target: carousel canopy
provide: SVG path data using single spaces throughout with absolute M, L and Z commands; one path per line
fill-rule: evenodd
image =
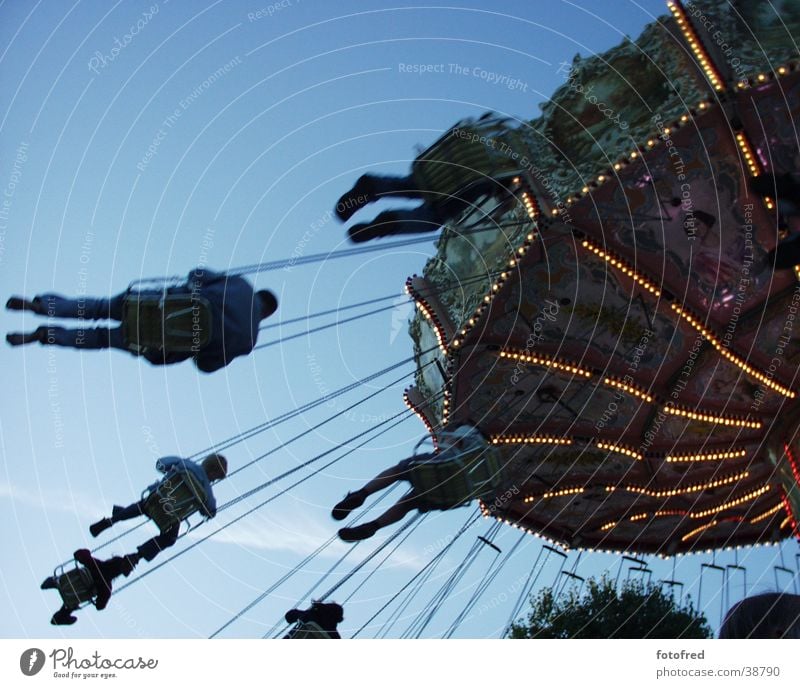
M 516 137 L 522 164 L 517 206 L 509 208 L 487 198 L 443 231 L 436 257 L 406 285 L 420 307 L 411 327 L 421 370 L 406 398 L 434 435 L 448 422 L 477 424 L 502 453 L 508 481 L 493 501 L 481 504 L 484 513 L 571 547 L 668 554 L 776 541 L 797 534 L 800 447 L 796 435 L 800 407 L 797 363 L 800 358 L 800 282 L 793 271 L 773 271 L 765 257 L 781 238 L 775 200 L 752 194 L 749 184 L 755 175 L 796 172 L 799 160 L 796 122 L 800 120 L 800 73 L 795 46 L 800 38 L 800 10 L 796 5 L 744 2 L 710 2 L 668 3 L 672 14 L 649 25 L 639 39 L 564 67 L 566 81 L 534 121 L 522 124 Z

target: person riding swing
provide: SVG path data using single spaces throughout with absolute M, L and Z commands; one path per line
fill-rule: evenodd
M 186 282 L 170 286 L 160 281 L 157 288 L 144 289 L 132 287 L 111 299 L 85 298 L 70 299 L 56 294 L 42 294 L 30 300 L 17 296 L 10 297 L 6 305 L 8 310 L 27 311 L 53 318 L 76 318 L 80 320 L 109 319 L 119 321 L 121 326 L 113 328 L 104 327 L 71 329 L 61 327 L 41 326 L 29 333 L 9 333 L 6 337 L 8 343 L 17 346 L 38 342 L 42 344 L 85 349 L 117 348 L 144 358 L 154 365 L 166 365 L 193 358 L 198 369 L 204 372 L 213 372 L 226 366 L 236 357 L 249 354 L 255 346 L 261 321 L 274 313 L 278 306 L 277 298 L 268 290 L 255 291 L 243 277 L 197 268 L 190 273 Z
M 527 148 L 520 129 L 512 126 L 511 120 L 488 111 L 479 119 L 468 118 L 457 123 L 413 161 L 410 174 L 405 177 L 364 174 L 338 199 L 335 210 L 337 217 L 344 222 L 365 206 L 382 198 L 397 197 L 422 200 L 421 206 L 406 210 L 390 210 L 380 213 L 372 222 L 353 225 L 348 231 L 351 241 L 358 243 L 385 236 L 431 232 L 457 217 L 485 196 L 503 198 L 502 206 L 513 200 L 519 188 L 519 175 L 524 172 Z
M 199 512 L 208 520 L 216 516 L 216 503 L 211 485 L 227 476 L 227 460 L 219 454 L 210 454 L 199 464 L 189 460 L 176 457 L 165 457 L 157 461 L 155 468 L 165 476 L 147 488 L 139 501 L 126 507 L 113 506 L 111 518 L 103 518 L 89 527 L 92 536 L 96 537 L 117 522 L 136 518 L 143 515 L 151 519 L 159 529 L 159 535 L 140 545 L 135 553 L 127 556 L 136 563 L 142 558 L 150 562 L 161 551 L 175 544 L 179 536 L 181 523 L 193 514 Z
M 336 520 L 343 520 L 355 509 L 363 505 L 367 497 L 401 480 L 410 481 L 412 489 L 395 504 L 374 520 L 351 528 L 341 528 L 337 534 L 346 542 L 354 542 L 372 537 L 379 529 L 397 522 L 414 509 L 424 512 L 431 510 L 447 510 L 468 504 L 472 499 L 489 497 L 495 493 L 504 482 L 501 460 L 497 452 L 477 428 L 467 424 L 439 433 L 439 448 L 437 452 L 413 456 L 382 472 L 360 489 L 350 493 L 333 508 L 332 517 Z
M 111 596 L 113 579 L 119 576 L 128 576 L 134 568 L 136 562 L 128 557 L 114 557 L 108 560 L 94 559 L 88 549 L 78 549 L 73 555 L 77 565 L 68 571 L 62 566 L 58 567 L 53 575 L 44 580 L 41 585 L 41 589 L 57 589 L 62 599 L 62 607 L 51 617 L 51 625 L 73 625 L 77 620 L 73 613 L 80 608 L 92 603 L 98 611 L 106 607 Z
M 285 615 L 286 623 L 296 624 L 284 637 L 284 639 L 342 639 L 336 626 L 344 620 L 343 607 L 336 603 L 326 603 L 314 601 L 308 610 L 291 609 Z

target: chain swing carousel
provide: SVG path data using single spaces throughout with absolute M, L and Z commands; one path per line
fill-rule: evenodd
M 488 437 L 504 477 L 494 494 L 479 503 L 484 516 L 496 522 L 404 632 L 418 638 L 484 544 L 497 552 L 484 581 L 444 634 L 451 636 L 518 546 L 502 554 L 490 541 L 504 523 L 546 539 L 510 615 L 512 621 L 552 557 L 560 567 L 555 579 L 584 582 L 575 565 L 566 570 L 567 550 L 619 552 L 619 569 L 649 577 L 647 558 L 777 543 L 797 537 L 800 512 L 800 385 L 796 373 L 800 350 L 800 273 L 773 269 L 768 254 L 784 236 L 778 198 L 752 194 L 749 183 L 757 176 L 795 173 L 800 163 L 795 122 L 800 121 L 800 9 L 762 2 L 702 0 L 689 7 L 669 1 L 670 16 L 648 25 L 640 37 L 595 57 L 571 63 L 565 83 L 542 108 L 542 116 L 510 132 L 496 132 L 521 165 L 513 184 L 519 202 L 508 204 L 487 196 L 443 229 L 436 256 L 405 287 L 419 307 L 410 327 L 415 346 L 416 380 L 403 397 L 437 442 L 449 425 L 474 424 Z M 119 592 L 338 462 L 411 414 L 403 412 L 220 505 L 221 513 L 317 462 L 326 462 L 119 588 Z M 447 552 L 448 544 L 352 636 L 369 629 L 375 618 L 397 603 L 378 633 L 388 634 Z M 205 450 L 221 451 L 413 361 L 407 359 Z M 371 560 L 390 555 L 425 517 L 413 517 L 316 600 L 329 599 Z M 335 535 L 211 634 L 215 637 L 239 620 L 335 540 Z M 722 612 L 730 603 L 726 583 L 737 575 L 747 588 L 747 569 L 733 565 L 702 564 L 702 572 L 723 574 Z M 86 602 L 88 581 L 62 567 L 65 593 L 75 592 L 74 608 Z M 240 267 L 238 274 L 278 269 L 284 261 Z M 315 429 L 370 399 L 373 393 L 311 428 Z M 479 517 L 474 513 L 450 541 L 455 542 Z M 273 454 L 274 448 L 235 470 L 235 474 Z M 347 554 L 306 593 L 309 598 Z M 280 620 L 263 637 L 281 637 Z M 673 569 L 672 579 L 661 582 L 683 591 Z M 430 241 L 425 237 L 393 243 L 397 246 Z M 340 256 L 383 248 L 354 247 Z M 394 293 L 352 307 L 395 299 Z M 329 255 L 308 256 L 304 262 L 331 259 Z M 381 308 L 348 318 L 354 320 L 386 309 Z
M 415 344 L 416 380 L 403 397 L 437 443 L 451 425 L 476 424 L 493 445 L 503 473 L 498 489 L 480 503 L 483 516 L 497 520 L 405 629 L 402 637 L 421 637 L 480 551 L 505 523 L 546 539 L 508 619 L 512 622 L 552 558 L 558 567 L 555 583 L 577 581 L 579 557 L 566 569 L 568 549 L 619 552 L 619 571 L 649 579 L 648 557 L 780 543 L 798 535 L 800 454 L 795 431 L 800 412 L 795 371 L 800 352 L 800 325 L 795 326 L 800 290 L 794 271 L 774 271 L 766 257 L 781 237 L 776 198 L 751 194 L 750 179 L 765 174 L 779 175 L 797 170 L 797 138 L 793 128 L 800 108 L 800 73 L 795 46 L 800 38 L 800 16 L 776 14 L 770 3 L 732 3 L 743 11 L 731 14 L 729 2 L 709 0 L 692 4 L 693 17 L 677 2 L 668 3 L 672 15 L 648 25 L 642 35 L 594 58 L 573 61 L 564 84 L 542 108 L 543 116 L 512 131 L 491 131 L 504 145 L 491 147 L 488 159 L 510 150 L 521 167 L 512 182 L 518 203 L 506 204 L 487 194 L 442 231 L 436 255 L 405 287 L 419 309 L 409 328 Z M 448 551 L 449 544 L 351 635 L 373 631 L 376 617 L 388 615 L 376 635 L 390 633 Z M 412 517 L 315 601 L 330 600 L 369 562 L 401 543 L 426 516 Z M 453 634 L 518 545 L 494 558 L 481 584 L 444 634 Z M 702 575 L 723 572 L 722 612 L 730 602 L 730 579 L 748 579 L 737 558 L 732 565 L 702 564 L 698 605 L 702 608 Z M 445 135 L 421 156 L 462 170 L 471 154 L 456 153 Z M 259 594 L 210 636 L 215 638 L 270 595 L 293 571 Z M 716 25 L 738 49 L 736 64 L 709 32 Z M 471 515 L 449 543 L 464 535 L 478 515 Z M 660 582 L 683 593 L 673 565 L 672 579 Z M 263 637 L 281 637 L 280 620 Z M 306 600 L 333 572 L 333 568 L 305 595 Z M 346 604 L 371 574 L 340 602 Z
M 591 59 L 575 59 L 565 83 L 544 107 L 542 117 L 524 125 L 520 203 L 480 235 L 463 229 L 488 216 L 489 199 L 444 229 L 437 255 L 406 286 L 420 308 L 411 326 L 421 368 L 404 398 L 434 436 L 448 423 L 476 422 L 500 453 L 509 484 L 480 506 L 484 514 L 565 547 L 663 556 L 777 542 L 798 536 L 800 461 L 797 363 L 800 358 L 800 286 L 793 270 L 774 271 L 766 256 L 781 237 L 775 198 L 752 194 L 749 179 L 767 173 L 778 176 L 798 170 L 797 122 L 800 118 L 800 72 L 796 51 L 800 22 L 796 8 L 779 15 L 766 3 L 733 3 L 742 13 L 732 13 L 728 2 L 706 1 L 689 6 L 668 2 L 671 15 L 648 26 L 640 38 Z M 487 277 L 480 285 L 459 281 L 480 271 Z M 711 36 L 720 27 L 727 43 Z M 736 45 L 735 61 L 727 45 Z

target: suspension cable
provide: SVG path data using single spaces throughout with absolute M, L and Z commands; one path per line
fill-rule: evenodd
M 267 324 L 260 327 L 260 331 L 277 328 L 287 325 L 305 321 L 312 319 L 382 302 L 389 300 L 395 300 L 408 294 L 404 292 L 389 294 L 360 302 L 292 318 L 275 323 Z M 459 279 L 457 284 L 448 287 L 436 288 L 428 290 L 420 290 L 420 296 L 435 296 L 467 286 L 500 275 L 503 271 L 496 270 Z M 385 309 L 394 308 L 396 304 L 392 304 Z M 405 301 L 414 301 L 409 296 Z M 371 311 L 371 313 L 381 311 Z
M 254 351 L 280 344 L 348 323 L 377 314 L 396 309 L 396 304 L 392 303 L 375 309 L 354 315 L 344 319 L 338 320 L 303 331 L 284 336 L 255 346 Z M 463 280 L 451 287 L 427 293 L 425 295 L 432 295 L 442 293 L 467 286 L 470 282 Z M 491 279 L 491 276 L 501 274 L 497 271 L 471 279 Z M 319 315 L 337 311 L 339 309 L 333 309 L 328 311 L 324 311 L 320 314 L 309 314 L 308 318 L 318 317 Z M 306 318 L 293 318 L 289 322 L 295 322 Z M 406 302 L 415 302 L 410 297 Z M 273 327 L 279 326 L 284 323 L 276 323 Z M 394 294 L 391 298 L 398 298 Z M 344 307 L 340 310 L 344 310 L 349 307 Z M 359 305 L 355 303 L 352 307 Z
M 404 612 L 427 583 L 443 559 L 439 559 L 433 566 L 429 568 L 421 578 L 417 582 L 411 590 L 409 590 L 404 599 L 382 624 L 375 636 L 377 638 L 385 638 L 398 621 L 401 619 Z
M 444 637 L 451 638 L 481 597 L 493 582 L 513 554 L 527 537 L 527 533 L 523 531 L 517 541 L 497 565 L 492 572 L 487 574 L 476 588 L 475 592 L 468 603 L 451 625 Z M 495 564 L 496 556 L 489 568 Z
M 403 633 L 400 638 L 419 638 L 424 630 L 438 611 L 452 588 L 460 579 L 463 574 L 474 562 L 481 548 L 478 542 L 474 542 L 471 546 L 461 563 L 453 571 Z
M 254 273 L 266 272 L 319 262 L 326 262 L 334 259 L 351 257 L 380 251 L 389 252 L 395 249 L 434 241 L 439 237 L 427 235 L 399 241 L 388 242 L 383 244 L 379 242 L 374 245 L 352 247 L 338 251 L 330 251 L 321 253 L 247 265 L 228 270 L 227 274 L 239 276 Z M 473 228 L 458 233 L 459 237 L 503 229 L 506 225 L 495 223 L 489 223 L 483 226 L 478 225 Z M 509 223 L 511 227 L 523 224 L 529 224 L 530 221 Z
M 286 421 L 301 415 L 313 409 L 374 380 L 402 366 L 415 360 L 415 356 L 409 357 L 316 399 L 308 402 L 294 409 L 223 440 L 189 456 L 188 459 L 196 459 L 209 453 L 222 451 L 264 431 L 272 428 Z M 426 350 L 419 353 L 421 357 L 437 349 L 437 346 L 433 346 Z
M 250 461 L 234 471 L 230 472 L 227 477 L 229 478 L 259 461 L 288 446 L 307 434 L 316 430 L 331 421 L 347 413 L 359 405 L 376 396 L 408 376 L 406 374 L 382 387 L 359 401 L 342 410 L 293 437 L 274 448 Z M 288 475 L 292 472 L 300 469 L 310 462 L 299 465 L 290 471 L 241 495 L 227 503 L 219 507 L 218 512 L 227 508 L 247 497 L 261 490 Z M 98 546 L 91 551 L 96 552 L 121 539 L 144 525 L 147 521 L 143 521 Z M 372 379 L 383 372 L 401 366 L 402 362 L 370 376 Z M 232 442 L 222 447 L 218 447 L 217 451 L 232 446 L 237 442 Z M 280 417 L 274 421 L 275 425 L 289 418 Z M 205 454 L 209 451 L 202 452 L 192 455 L 189 459 Z M 72 560 L 63 561 L 59 566 L 67 566 Z M 252 433 L 245 438 L 236 441 L 241 442 L 258 433 Z M 341 390 L 332 393 L 337 396 Z M 431 364 L 429 361 L 423 368 Z M 319 402 L 312 402 L 315 406 Z M 401 413 L 407 413 L 406 409 Z M 393 418 L 398 417 L 396 414 Z
M 414 622 L 412 622 L 402 636 L 419 638 L 454 588 L 476 560 L 478 555 L 482 548 L 482 544 L 478 539 L 472 546 L 462 562 L 453 572 L 448 579 L 432 597 L 430 602 Z M 502 524 L 498 522 L 491 525 L 485 537 L 489 540 Z M 417 631 L 413 632 L 414 626 L 418 626 Z M 419 621 L 424 615 L 424 620 Z
M 339 581 L 330 588 L 321 598 L 322 600 L 327 599 L 376 556 L 387 547 L 400 535 L 414 524 L 423 515 L 417 512 L 382 543 L 376 548 L 347 574 Z
M 318 312 L 292 318 L 269 324 L 264 325 L 259 328 L 260 331 L 282 327 L 287 325 L 305 321 L 315 318 L 338 313 L 345 311 L 386 301 L 390 299 L 396 299 L 403 295 L 403 291 L 399 293 L 394 293 L 356 303 L 329 309 Z
M 365 431 L 356 435 L 343 443 L 341 443 L 292 468 L 285 471 L 274 478 L 270 479 L 250 490 L 235 497 L 219 507 L 218 512 L 231 507 L 258 492 L 276 483 L 332 453 L 344 447 L 348 442 L 361 438 L 375 428 L 370 428 Z M 411 417 L 412 411 L 409 409 L 405 409 L 386 419 L 383 423 L 386 423 L 404 416 L 407 418 Z M 376 426 L 380 428 L 380 424 Z
M 401 617 L 403 613 L 430 578 L 443 558 L 440 558 L 434 565 L 427 570 L 414 587 L 406 596 L 405 600 L 393 611 L 379 629 L 375 637 L 380 637 L 385 638 L 393 627 Z M 452 543 L 452 540 L 447 546 L 448 550 Z
M 343 454 L 335 458 L 314 471 L 296 481 L 283 490 L 269 497 L 260 503 L 218 528 L 192 543 L 182 550 L 162 561 L 119 588 L 118 593 L 166 565 L 269 503 L 277 499 L 299 485 L 350 455 L 382 434 L 378 433 L 374 437 L 368 438 L 359 444 L 349 449 Z M 324 452 L 306 463 L 306 465 L 344 447 L 350 442 L 364 436 L 366 434 L 397 419 L 394 423 L 383 431 L 387 431 L 413 417 L 411 411 L 406 409 L 342 443 L 330 450 Z M 274 483 L 297 470 L 292 468 L 283 475 L 277 477 L 269 482 Z
M 213 638 L 262 601 L 313 559 L 320 554 L 337 539 L 337 534 L 335 534 L 302 561 L 291 569 L 278 580 L 271 585 L 255 599 L 238 612 L 228 621 L 210 635 L 209 639 Z M 321 580 L 325 579 L 340 563 L 356 549 L 359 543 L 354 547 L 348 548 L 344 555 L 329 569 L 328 573 L 324 574 Z M 375 503 L 379 503 L 391 493 L 398 485 L 394 485 L 383 494 Z M 280 620 L 262 637 L 266 638 L 281 624 Z M 357 514 L 347 522 L 346 527 L 350 527 L 359 519 Z M 317 587 L 321 581 L 319 581 L 299 600 L 301 601 Z M 391 428 L 386 428 L 369 440 L 375 440 Z
M 416 530 L 423 522 L 427 516 L 427 512 L 422 514 L 420 519 L 417 522 L 397 543 L 384 557 L 375 567 L 350 593 L 343 601 L 343 605 L 350 601 L 354 596 L 372 577 L 380 568 Z
M 485 572 L 476 583 L 475 589 L 465 605 L 442 636 L 442 638 L 450 638 L 460 624 L 468 610 L 471 609 L 476 599 L 484 589 L 480 581 L 490 579 L 490 573 L 495 565 L 500 554 L 495 552 L 494 556 L 490 561 L 486 568 Z
M 333 573 L 336 569 L 341 564 L 356 550 L 359 543 L 354 547 L 349 547 L 329 568 L 322 576 L 297 602 L 298 608 L 302 601 L 306 599 L 319 585 L 320 583 Z M 284 617 L 278 620 L 261 638 L 266 639 L 269 635 L 275 639 L 285 634 L 292 624 L 287 624 Z
M 366 397 L 337 412 L 313 426 L 304 430 L 293 437 L 283 442 L 279 445 L 256 457 L 228 475 L 232 476 L 290 445 L 299 439 L 317 430 L 331 421 L 348 413 L 355 408 L 385 391 L 404 379 L 410 374 L 405 374 L 381 387 Z M 299 464 L 299 468 L 306 464 Z M 435 396 L 443 395 L 443 391 L 441 393 Z M 427 367 L 430 362 L 422 367 Z M 404 413 L 410 409 L 404 409 Z
M 274 591 L 300 569 L 311 561 L 335 541 L 337 536 L 335 534 L 320 545 L 312 552 L 269 587 L 222 625 L 209 635 L 209 639 L 213 639 L 247 612 L 254 607 Z
M 442 234 L 431 236 L 435 229 L 423 235 L 414 238 L 383 243 L 379 242 L 365 246 L 354 246 L 337 251 L 333 250 L 326 252 L 304 256 L 293 256 L 288 258 L 246 265 L 225 270 L 221 274 L 233 276 L 241 276 L 254 273 L 267 272 L 294 267 L 377 252 L 390 252 L 398 248 L 437 241 Z M 479 219 L 457 232 L 454 236 L 465 237 L 475 234 L 532 224 L 531 220 L 527 219 L 501 223 L 488 220 L 488 214 L 484 213 Z M 186 279 L 184 275 L 139 278 L 131 282 L 128 289 L 133 290 L 136 286 L 150 282 L 162 284 L 169 283 L 182 284 Z
M 253 350 L 259 350 L 313 334 L 373 315 L 391 310 L 395 308 L 394 304 L 385 306 L 339 320 L 334 321 L 314 328 L 289 335 L 283 336 L 255 346 Z
M 306 599 L 310 597 L 314 592 L 336 569 L 346 559 L 357 550 L 361 542 L 357 542 L 351 547 L 347 547 L 344 554 L 296 601 L 298 606 Z M 282 636 L 291 626 L 291 624 L 287 624 L 283 619 L 279 619 L 266 633 L 262 635 L 262 639 L 266 639 L 271 636 L 275 638 Z M 378 504 L 394 492 L 400 483 L 396 483 L 387 488 L 374 503 L 374 506 Z M 347 522 L 344 527 L 351 527 L 358 519 L 360 515 L 356 515 Z M 277 630 L 282 626 L 282 630 Z
M 370 395 L 322 421 L 316 425 L 293 437 L 249 462 L 238 469 L 229 473 L 227 477 L 229 478 L 253 464 L 293 443 L 300 438 L 350 411 L 354 408 L 387 389 L 408 376 L 404 375 L 400 378 L 391 382 Z M 142 522 L 128 529 L 119 535 L 99 545 L 91 552 L 96 552 L 121 539 L 144 525 L 146 521 Z M 272 482 L 268 481 L 254 489 L 241 495 L 218 508 L 218 513 L 246 497 L 267 487 Z M 72 560 L 62 562 L 61 566 L 68 565 Z M 299 470 L 304 464 L 302 464 L 295 469 Z
M 408 521 L 378 546 L 337 583 L 319 598 L 325 600 L 369 562 L 415 522 L 423 515 L 418 513 Z M 220 631 L 232 623 L 244 613 L 266 597 L 272 589 L 269 589 L 261 594 L 251 603 L 238 613 L 228 622 L 211 636 L 212 638 Z M 347 555 L 347 553 L 339 560 L 343 560 Z
M 501 637 L 505 637 L 510 632 L 517 615 L 521 610 L 525 600 L 527 599 L 536 583 L 544 567 L 544 564 L 534 578 L 539 561 L 545 549 L 541 546 L 539 552 L 529 573 L 526 581 L 522 588 L 516 602 L 512 609 L 502 633 Z
M 418 572 L 396 593 L 353 634 L 352 638 L 356 638 L 366 627 L 396 599 L 399 595 L 427 570 L 444 556 L 461 535 L 480 518 L 480 513 L 470 515 L 465 523 L 449 543 L 436 555 L 432 559 L 426 566 Z

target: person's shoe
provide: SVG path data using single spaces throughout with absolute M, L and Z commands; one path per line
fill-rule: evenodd
M 379 225 L 371 224 L 356 224 L 348 229 L 348 236 L 353 243 L 363 243 L 375 239 L 391 235 L 392 233 L 390 224 L 383 224 Z
M 57 589 L 58 585 L 55 577 L 54 576 L 50 576 L 43 581 L 40 587 L 40 589 L 44 590 L 49 589 Z
M 90 525 L 89 530 L 92 536 L 96 537 L 103 532 L 112 526 L 114 524 L 110 518 L 103 518 L 97 522 Z
M 362 490 L 351 492 L 333 508 L 332 513 L 333 519 L 339 521 L 344 519 L 355 509 L 363 505 L 366 499 L 366 495 Z
M 28 300 L 22 297 L 13 296 L 8 299 L 5 309 L 17 311 L 30 311 L 36 313 L 41 313 L 36 301 Z
M 63 609 L 61 609 L 52 616 L 51 621 L 51 625 L 71 625 L 78 621 L 76 617 L 72 615 L 70 611 Z
M 47 335 L 47 328 L 43 327 L 40 327 L 32 332 L 26 333 L 8 333 L 6 336 L 6 341 L 12 346 L 18 346 L 25 345 L 36 342 L 45 343 Z
M 355 542 L 367 539 L 371 537 L 377 532 L 378 528 L 374 522 L 368 522 L 352 528 L 343 528 L 338 531 L 339 537 L 345 542 Z
M 343 222 L 349 220 L 357 211 L 375 200 L 374 191 L 372 181 L 368 175 L 362 175 L 351 189 L 341 196 L 336 203 L 335 212 L 338 218 Z

